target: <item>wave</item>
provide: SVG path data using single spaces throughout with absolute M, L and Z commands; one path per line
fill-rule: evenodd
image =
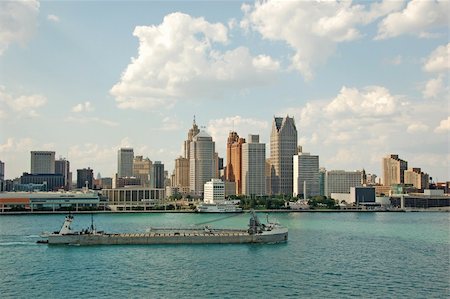
M 17 241 L 13 241 L 11 242 L 0 242 L 0 246 L 37 246 L 40 245 L 35 242 L 27 242 Z

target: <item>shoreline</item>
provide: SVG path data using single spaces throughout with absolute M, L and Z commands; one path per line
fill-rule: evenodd
M 119 211 L 98 210 L 94 211 L 32 211 L 34 212 L 26 211 L 0 212 L 0 217 L 3 215 L 42 215 L 63 214 L 67 214 L 70 212 L 72 214 L 143 214 L 160 213 L 201 214 L 240 214 L 238 213 L 202 213 L 191 210 L 165 210 L 127 211 Z M 258 213 L 396 213 L 419 212 L 450 212 L 450 207 L 442 207 L 440 208 L 416 209 L 404 209 L 382 210 L 354 210 L 350 209 L 342 210 L 325 209 L 311 210 L 275 210 L 271 209 L 255 210 Z M 249 212 L 251 210 L 243 210 L 242 214 Z

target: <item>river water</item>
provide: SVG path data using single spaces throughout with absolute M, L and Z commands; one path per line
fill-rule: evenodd
M 0 216 L 0 298 L 7 298 L 203 298 L 265 298 L 282 297 L 305 298 L 345 298 L 352 297 L 375 298 L 450 298 L 450 213 L 424 213 L 278 213 L 269 215 L 289 228 L 289 242 L 282 244 L 202 245 L 152 245 L 130 246 L 52 246 L 35 244 L 41 232 L 59 230 L 63 221 L 64 215 L 44 215 Z M 97 228 L 110 232 L 145 232 L 151 226 L 165 226 L 180 227 L 222 218 L 226 215 L 196 214 L 154 213 L 150 214 L 95 214 L 94 219 Z M 211 223 L 212 227 L 242 228 L 247 225 L 248 215 L 242 215 Z M 74 228 L 78 230 L 90 226 L 91 215 L 75 215 Z M 263 220 L 266 214 L 259 214 Z

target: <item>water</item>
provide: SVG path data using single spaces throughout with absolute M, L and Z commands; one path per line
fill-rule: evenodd
M 353 297 L 376 298 L 448 298 L 450 294 L 449 272 L 450 268 L 449 213 L 287 213 L 270 215 L 289 228 L 289 240 L 286 244 L 260 245 L 184 245 L 98 246 L 89 247 L 77 246 L 55 246 L 39 245 L 35 243 L 40 232 L 58 230 L 63 220 L 63 215 L 0 216 L 0 298 L 7 298 L 85 298 L 89 297 L 106 298 L 262 298 L 281 297 L 306 298 L 344 298 Z M 223 217 L 223 215 L 187 214 L 102 214 L 93 216 L 99 228 L 112 232 L 143 232 L 151 226 L 184 226 Z M 216 227 L 242 227 L 247 224 L 248 216 L 243 215 L 211 224 Z M 74 227 L 79 230 L 90 225 L 90 215 L 76 215 Z

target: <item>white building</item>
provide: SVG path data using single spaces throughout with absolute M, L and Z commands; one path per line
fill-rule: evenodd
M 132 177 L 133 175 L 133 169 L 134 153 L 133 148 L 120 148 L 118 151 L 118 177 Z
M 55 152 L 53 151 L 31 151 L 31 174 L 54 174 L 55 172 Z
M 225 199 L 225 186 L 224 182 L 220 179 L 214 179 L 214 178 L 210 181 L 205 183 L 204 186 L 204 202 L 210 204 L 219 203 L 224 201 Z
M 200 131 L 197 135 L 193 137 L 193 140 L 190 144 L 190 159 L 189 168 L 190 172 L 189 176 L 190 188 L 191 192 L 197 195 L 201 195 L 204 190 L 204 184 L 216 176 L 215 161 L 215 144 L 213 141 L 211 136 L 204 131 Z
M 308 198 L 308 197 L 320 195 L 319 184 L 319 156 L 315 155 L 310 155 L 310 153 L 301 153 L 293 156 L 293 172 L 293 181 L 294 187 L 293 196 L 301 195 L 304 197 Z
M 265 143 L 259 143 L 259 135 L 249 135 L 247 142 L 242 144 L 242 191 L 244 195 L 266 195 L 266 190 L 265 164 L 266 162 Z
M 350 187 L 358 187 L 362 186 L 362 172 L 360 171 L 331 170 L 326 172 L 325 177 L 325 196 L 330 197 L 332 193 L 350 193 Z

